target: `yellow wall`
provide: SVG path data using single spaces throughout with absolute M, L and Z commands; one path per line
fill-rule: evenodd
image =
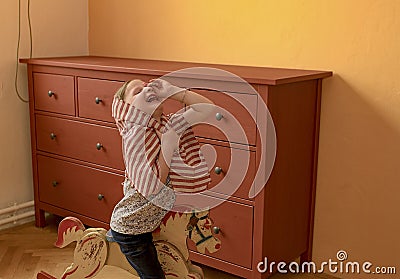
M 351 261 L 370 261 L 375 265 L 400 265 L 400 226 L 398 222 L 400 195 L 399 183 L 400 131 L 400 0 L 344 0 L 326 1 L 322 0 L 240 1 L 221 0 L 187 1 L 163 1 L 153 0 L 143 1 L 121 0 L 117 4 L 107 0 L 89 0 L 89 53 L 95 55 L 234 64 L 331 70 L 335 72 L 334 77 L 324 81 L 323 90 L 314 253 L 315 260 L 322 261 L 336 258 L 336 252 L 341 249 L 346 250 Z
M 2 0 L 0 6 L 0 32 L 1 36 L 0 53 L 0 164 L 0 209 L 11 205 L 33 200 L 33 193 L 31 165 L 29 119 L 28 105 L 20 101 L 15 94 L 14 81 L 16 63 L 16 52 L 18 33 L 18 0 Z M 31 17 L 33 37 L 33 56 L 83 55 L 88 53 L 88 6 L 87 1 L 75 0 L 33 0 L 31 4 Z M 20 57 L 29 57 L 29 46 L 27 16 L 27 0 L 21 0 L 21 38 Z M 27 99 L 27 77 L 25 65 L 20 65 L 18 87 L 21 95 Z

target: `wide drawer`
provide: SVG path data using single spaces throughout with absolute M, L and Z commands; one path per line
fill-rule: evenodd
M 194 133 L 198 136 L 237 143 L 255 145 L 257 132 L 255 119 L 253 119 L 252 114 L 256 117 L 257 105 L 257 95 L 234 93 L 228 93 L 206 90 L 193 90 L 208 98 L 214 102 L 217 107 L 212 115 L 210 115 L 204 122 L 208 124 L 199 124 L 194 127 Z
M 37 149 L 43 151 L 57 154 L 117 169 L 123 170 L 124 166 L 122 156 L 121 138 L 116 128 L 108 127 L 59 118 L 41 115 L 36 115 L 36 125 Z
M 199 252 L 206 247 L 205 254 L 212 257 L 248 268 L 251 268 L 252 259 L 253 209 L 254 207 L 230 201 L 225 201 L 216 207 L 211 209 L 209 215 L 212 221 L 212 224 L 208 224 L 209 231 L 205 230 L 203 232 L 203 237 L 198 234 L 193 233 L 192 237 L 188 241 L 188 245 L 189 249 L 195 252 Z M 213 238 L 201 242 L 201 239 L 212 233 L 220 242 L 220 246 Z M 210 201 L 210 203 L 214 203 L 213 199 L 218 199 L 213 197 L 207 197 Z M 216 251 L 215 247 L 220 249 L 216 252 L 210 253 L 210 251 Z
M 87 216 L 104 222 L 109 223 L 112 211 L 116 203 L 121 199 L 123 195 L 121 183 L 124 179 L 123 176 L 76 164 L 44 156 L 37 155 L 39 188 L 39 200 L 43 202 Z
M 78 115 L 81 117 L 105 121 L 114 122 L 111 113 L 111 107 L 114 95 L 119 88 L 123 85 L 123 82 L 88 78 L 77 78 L 78 88 Z
M 254 180 L 256 169 L 256 163 L 255 152 L 252 151 L 213 144 L 205 140 L 200 140 L 204 157 L 210 170 L 211 182 L 208 188 L 209 190 L 229 196 L 233 196 L 246 199 L 249 199 L 249 192 Z
M 33 76 L 34 98 L 35 109 L 58 113 L 63 114 L 71 115 L 75 115 L 74 80 L 74 76 L 69 76 L 49 74 L 39 73 L 34 73 Z

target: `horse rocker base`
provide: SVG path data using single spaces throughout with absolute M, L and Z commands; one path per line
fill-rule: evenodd
M 75 241 L 77 242 L 74 252 L 74 256 L 73 263 L 65 270 L 60 279 L 71 279 L 94 278 L 98 279 L 107 278 L 135 278 L 140 279 L 137 273 L 131 266 L 121 252 L 118 244 L 112 240 L 112 236 L 105 229 L 99 228 L 92 228 L 86 229 L 80 220 L 74 217 L 66 217 L 60 223 L 58 229 L 58 238 L 55 244 L 56 247 L 62 248 Z M 194 242 L 198 251 L 204 254 L 206 249 L 211 253 L 218 251 L 221 246 L 221 242 L 211 233 L 212 222 L 208 215 L 208 211 L 197 212 L 192 211 L 185 213 L 170 212 L 166 215 L 161 225 L 153 234 L 154 243 L 157 250 L 160 263 L 167 279 L 174 279 L 178 278 L 187 279 L 203 279 L 204 275 L 201 268 L 191 263 L 186 241 L 188 239 Z M 37 275 L 37 279 L 59 279 L 41 270 Z

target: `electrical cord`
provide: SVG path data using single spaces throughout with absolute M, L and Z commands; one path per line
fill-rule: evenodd
M 20 94 L 19 90 L 18 89 L 18 81 L 19 61 L 19 55 L 21 36 L 21 0 L 19 0 L 18 3 L 18 35 L 16 53 L 16 67 L 14 84 L 15 88 L 15 92 L 17 96 L 22 102 L 27 103 L 29 102 L 29 100 L 25 100 Z M 30 0 L 28 0 L 27 3 L 27 13 L 29 32 L 29 48 L 30 46 L 29 58 L 32 58 L 32 30 L 30 14 Z

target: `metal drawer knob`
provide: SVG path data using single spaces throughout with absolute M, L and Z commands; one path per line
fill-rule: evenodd
M 48 96 L 51 97 L 55 95 L 55 93 L 50 90 L 48 92 Z
M 103 146 L 101 143 L 97 143 L 96 145 L 96 149 L 99 150 L 100 150 L 104 147 Z
M 51 140 L 55 140 L 56 139 L 56 135 L 53 133 L 51 133 L 50 136 Z
M 98 104 L 100 104 L 102 101 L 103 100 L 98 97 L 95 98 L 95 103 Z
M 214 172 L 218 175 L 222 173 L 222 168 L 217 166 L 216 168 L 215 166 Z
M 219 234 L 221 230 L 220 228 L 215 226 L 215 227 L 212 228 L 213 233 L 215 234 Z
M 222 114 L 218 112 L 219 113 L 216 113 L 215 117 L 217 121 L 220 121 L 223 117 L 223 115 Z
M 52 186 L 55 187 L 59 184 L 57 181 L 52 181 Z
M 100 194 L 98 194 L 98 198 L 97 196 L 98 200 L 103 200 L 104 199 L 104 195 Z

